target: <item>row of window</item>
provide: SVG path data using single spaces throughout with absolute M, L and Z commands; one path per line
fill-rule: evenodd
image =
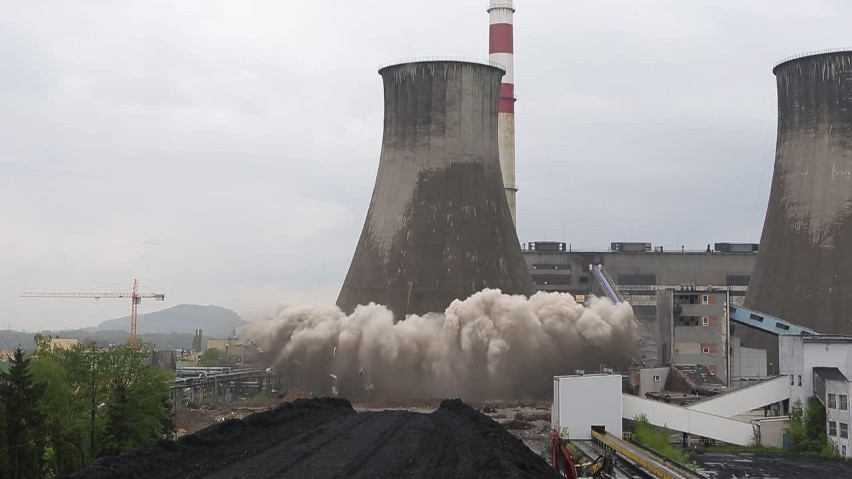
M 706 316 L 701 317 L 693 316 L 682 316 L 677 318 L 676 324 L 679 326 L 698 326 L 700 321 L 701 326 L 705 327 L 710 326 L 710 317 Z
M 700 301 L 699 299 L 699 295 L 691 294 L 678 294 L 675 300 L 683 304 L 700 304 L 705 305 L 709 304 L 709 295 L 700 295 Z
M 833 409 L 848 410 L 848 396 L 844 394 L 839 394 L 839 408 L 838 408 L 836 399 L 836 395 L 832 393 L 828 393 L 828 403 L 827 407 Z
M 839 425 L 839 438 L 848 438 L 848 424 L 840 422 Z M 838 432 L 837 427 L 838 423 L 834 421 L 829 421 L 829 426 L 828 435 L 831 436 L 838 437 Z

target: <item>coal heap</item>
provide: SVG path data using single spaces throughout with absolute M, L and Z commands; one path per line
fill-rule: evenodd
M 174 441 L 165 440 L 123 455 L 99 459 L 87 468 L 70 477 L 77 478 L 262 478 L 317 478 L 340 477 L 401 478 L 493 478 L 560 477 L 556 472 L 499 424 L 459 400 L 444 400 L 437 411 L 427 414 L 399 411 L 368 412 L 356 413 L 348 400 L 321 398 L 297 400 L 240 420 L 228 420 Z

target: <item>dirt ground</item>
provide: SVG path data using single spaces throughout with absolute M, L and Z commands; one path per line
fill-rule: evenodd
M 347 400 L 321 398 L 296 400 L 241 419 L 224 420 L 194 434 L 188 434 L 176 441 L 166 440 L 121 456 L 101 459 L 72 477 L 79 478 L 235 478 L 320 478 L 335 477 L 418 478 L 422 477 L 479 478 L 535 478 L 560 477 L 545 462 L 499 424 L 474 408 L 456 400 L 441 401 L 436 409 L 434 401 L 427 401 L 401 409 L 374 411 L 375 404 L 360 405 L 357 412 Z M 519 410 L 508 421 L 527 423 L 524 409 Z M 407 408 L 422 408 L 425 412 L 412 412 Z M 542 413 L 533 407 L 529 414 Z

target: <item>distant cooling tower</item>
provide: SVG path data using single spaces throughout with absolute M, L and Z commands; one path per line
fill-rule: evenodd
M 778 131 L 775 165 L 769 201 L 757 260 L 745 302 L 746 306 L 825 333 L 852 333 L 852 188 L 852 51 L 833 51 L 805 55 L 779 63 L 772 72 L 776 75 L 778 95 Z M 777 342 L 770 341 L 770 358 L 777 357 Z
M 383 142 L 377 177 L 367 217 L 348 273 L 337 301 L 341 309 L 350 313 L 356 305 L 374 302 L 389 305 L 398 320 L 411 313 L 443 312 L 454 299 L 463 298 L 484 288 L 498 288 L 509 294 L 531 294 L 533 290 L 504 192 L 498 151 L 497 128 L 500 85 L 504 70 L 496 65 L 447 60 L 394 64 L 379 69 L 384 83 L 385 106 Z

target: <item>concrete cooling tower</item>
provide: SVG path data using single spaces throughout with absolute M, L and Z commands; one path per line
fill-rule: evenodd
M 852 177 L 852 51 L 831 51 L 805 55 L 781 62 L 772 70 L 776 76 L 778 96 L 778 127 L 776 157 L 769 201 L 756 264 L 745 301 L 746 306 L 825 333 L 852 333 Z M 770 359 L 776 355 L 777 341 L 770 344 Z
M 348 313 L 357 305 L 372 302 L 388 305 L 398 321 L 411 313 L 443 312 L 454 299 L 464 298 L 484 288 L 499 288 L 505 293 L 530 295 L 533 290 L 504 191 L 498 151 L 498 102 L 503 69 L 493 64 L 443 60 L 393 64 L 379 69 L 384 85 L 384 132 L 377 176 L 366 220 L 349 270 L 336 304 Z

